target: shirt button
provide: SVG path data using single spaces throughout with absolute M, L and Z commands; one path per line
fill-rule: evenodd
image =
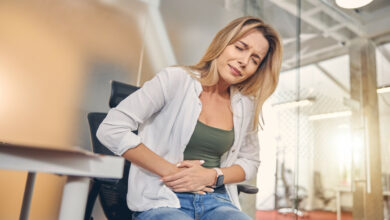
M 233 149 L 232 152 L 233 154 L 235 151 L 235 149 Z

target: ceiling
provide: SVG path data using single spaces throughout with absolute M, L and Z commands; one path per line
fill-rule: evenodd
M 390 85 L 390 35 L 390 0 L 375 0 L 370 4 L 356 10 L 347 10 L 337 7 L 333 0 L 301 0 L 300 12 L 296 0 L 151 0 L 119 0 L 55 1 L 31 0 L 19 7 L 26 11 L 36 12 L 51 28 L 68 37 L 87 53 L 94 57 L 98 54 L 104 55 L 104 59 L 112 58 L 127 64 L 130 73 L 142 72 L 142 82 L 166 66 L 177 64 L 194 64 L 201 58 L 215 34 L 232 19 L 245 15 L 252 15 L 259 16 L 276 28 L 283 38 L 284 52 L 282 72 L 287 73 L 293 71 L 297 63 L 297 14 L 301 14 L 300 39 L 300 66 L 314 65 L 315 71 L 308 77 L 302 78 L 302 85 L 310 85 L 314 80 L 326 88 L 328 83 L 337 85 L 345 94 L 345 88 L 349 90 L 349 71 L 346 56 L 350 44 L 354 39 L 362 37 L 371 39 L 378 47 L 377 54 L 378 86 Z M 5 1 L 2 6 L 18 5 L 13 1 Z M 327 81 L 313 79 L 321 79 L 324 75 Z M 384 96 L 390 100 L 390 93 Z
M 366 38 L 370 39 L 378 45 L 390 41 L 390 10 L 390 1 L 386 0 L 374 0 L 371 4 L 355 10 L 343 9 L 335 5 L 334 0 L 302 0 L 300 13 L 297 9 L 297 0 L 263 0 L 263 4 L 270 8 L 275 7 L 284 10 L 284 22 L 280 23 L 279 29 L 286 30 L 282 32 L 284 39 L 284 43 L 286 56 L 283 63 L 283 68 L 288 69 L 296 66 L 296 59 L 294 54 L 296 54 L 296 37 L 297 29 L 295 23 L 299 12 L 302 20 L 300 42 L 301 50 L 301 64 L 303 65 L 316 62 L 347 53 L 348 47 L 353 40 L 357 38 Z M 275 13 L 270 13 L 268 9 L 265 13 L 265 17 L 271 20 L 278 19 Z M 390 60 L 389 54 L 385 53 L 386 58 Z M 285 26 L 291 26 L 296 28 L 294 29 Z
M 145 52 L 151 63 L 161 63 L 162 55 L 151 57 L 151 54 L 172 54 L 173 58 L 169 64 L 194 64 L 201 58 L 215 34 L 232 19 L 246 15 L 254 15 L 262 18 L 277 29 L 283 39 L 284 52 L 282 73 L 288 73 L 293 71 L 297 64 L 297 52 L 298 14 L 300 14 L 301 21 L 299 42 L 300 50 L 300 63 L 302 67 L 313 65 L 302 70 L 302 74 L 310 77 L 301 77 L 302 85 L 307 85 L 307 88 L 314 88 L 327 92 L 329 96 L 348 96 L 349 84 L 349 70 L 347 54 L 349 45 L 357 38 L 367 38 L 373 41 L 378 47 L 377 54 L 378 86 L 390 85 L 390 73 L 386 70 L 390 69 L 390 45 L 385 43 L 390 43 L 390 0 L 375 0 L 367 6 L 354 10 L 342 9 L 335 5 L 334 0 L 302 0 L 300 9 L 297 0 L 165 0 L 140 0 L 136 1 L 118 0 L 102 0 L 100 1 L 128 13 L 134 13 L 148 15 L 140 16 L 139 27 L 147 31 L 139 31 L 144 34 L 143 38 L 148 45 L 152 42 L 154 46 Z M 132 2 L 143 3 L 150 6 L 140 12 L 132 9 Z M 160 32 L 148 31 L 147 26 L 151 26 Z M 283 88 L 295 87 L 290 79 L 290 85 Z M 147 39 L 149 35 L 154 35 L 152 41 Z M 390 94 L 380 96 L 390 99 Z M 390 112 L 389 104 L 384 107 Z M 158 42 L 161 46 L 156 46 L 154 42 Z M 165 65 L 160 65 L 156 71 Z M 334 87 L 338 89 L 328 90 Z M 162 50 L 157 48 L 166 48 Z

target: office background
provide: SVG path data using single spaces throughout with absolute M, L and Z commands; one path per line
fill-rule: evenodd
M 52 1 L 40 0 L 19 1 L 1 0 L 0 5 L 0 141 L 58 148 L 71 148 L 75 146 L 90 150 L 91 146 L 86 114 L 92 111 L 108 112 L 109 80 L 116 80 L 140 86 L 166 66 L 178 64 L 186 65 L 197 62 L 218 30 L 234 18 L 245 15 L 259 16 L 276 28 L 283 37 L 284 52 L 282 72 L 277 90 L 264 107 L 265 127 L 260 134 L 262 163 L 257 180 L 259 191 L 256 202 L 257 214 L 265 216 L 271 211 L 288 208 L 310 211 L 319 210 L 336 215 L 337 208 L 347 216 L 359 219 L 364 216 L 379 216 L 371 213 L 383 213 L 382 217 L 389 218 L 386 193 L 390 190 L 390 137 L 388 133 L 390 122 L 390 93 L 386 90 L 390 85 L 390 2 L 386 0 L 375 0 L 368 5 L 358 9 L 344 9 L 337 6 L 333 0 L 163 0 L 56 0 Z M 50 174 L 38 173 L 32 203 L 30 219 L 57 219 L 65 177 Z M 18 219 L 27 173 L 19 171 L 0 170 L 0 219 Z M 367 80 L 359 75 L 368 72 L 376 87 L 364 86 Z M 377 98 L 375 102 L 367 104 L 364 97 L 375 92 Z M 98 204 L 94 212 L 99 218 L 104 219 Z M 364 204 L 380 201 L 376 207 L 369 207 Z M 286 192 L 286 188 L 293 186 L 289 196 Z M 324 197 L 331 198 L 328 203 L 324 204 Z M 299 185 L 304 191 L 295 190 Z M 358 120 L 366 121 L 359 125 Z M 378 187 L 381 193 L 375 193 Z

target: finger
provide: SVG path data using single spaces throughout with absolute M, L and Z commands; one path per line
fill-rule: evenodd
M 180 179 L 179 179 L 172 181 L 165 182 L 163 183 L 169 187 L 177 187 L 185 184 L 186 182 L 186 180 L 182 178 Z
M 179 186 L 171 187 L 170 187 L 173 191 L 178 192 L 178 191 L 183 192 L 188 192 L 195 191 L 190 189 L 189 189 L 187 185 L 177 185 Z
M 186 173 L 185 171 L 187 170 L 182 170 L 184 171 L 180 171 L 174 174 L 162 177 L 160 180 L 165 183 L 168 182 L 174 181 L 184 177 L 185 175 L 186 177 Z
M 175 189 L 171 188 L 173 190 L 171 191 L 178 192 L 191 192 L 191 190 L 186 189 L 188 188 L 182 187 L 184 188 L 173 188 Z
M 188 190 L 188 189 L 184 187 L 184 188 L 171 189 L 175 192 L 191 192 L 193 193 L 205 195 L 207 193 L 201 190 Z
M 193 167 L 195 165 L 200 165 L 204 164 L 205 161 L 203 160 L 187 160 L 183 161 L 177 164 L 178 167 Z
M 193 187 L 195 186 L 183 185 L 182 186 L 178 186 L 173 188 L 170 188 L 175 192 L 191 192 L 196 193 L 203 192 L 201 193 L 199 194 L 204 194 L 207 192 L 202 189 L 207 188 L 203 186 Z M 211 192 L 208 188 L 207 190 Z
M 206 187 L 202 189 L 202 191 L 211 193 L 214 192 L 214 189 L 209 187 Z
M 201 165 L 205 163 L 205 161 L 203 160 L 188 160 L 188 162 L 193 164 L 196 165 Z
M 193 164 L 187 163 L 183 161 L 183 162 L 177 164 L 176 166 L 179 168 L 190 168 L 194 166 Z

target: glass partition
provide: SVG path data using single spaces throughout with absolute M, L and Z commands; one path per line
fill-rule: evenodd
M 258 199 L 259 218 L 271 216 L 267 210 L 272 200 L 275 212 L 272 219 L 298 219 L 305 217 L 312 219 L 385 219 L 389 217 L 389 175 L 388 168 L 389 136 L 387 132 L 389 109 L 388 87 L 390 83 L 388 71 L 389 59 L 389 47 L 383 39 L 368 38 L 355 26 L 367 18 L 363 14 L 359 17 L 350 10 L 341 9 L 330 1 L 269 1 L 298 18 L 293 26 L 296 30 L 296 36 L 291 39 L 284 36 L 285 57 L 278 87 L 264 111 L 268 123 L 260 136 L 265 140 L 272 138 L 263 148 L 263 154 L 275 156 L 263 159 L 267 162 L 271 160 L 275 161 L 274 170 L 274 193 L 273 200 L 260 193 Z M 356 10 L 356 14 L 361 11 L 374 10 L 380 3 Z M 260 168 L 259 185 L 265 177 L 267 168 Z M 284 22 L 292 25 L 292 20 Z
M 377 79 L 377 84 L 378 104 L 380 136 L 381 155 L 382 165 L 382 187 L 383 191 L 384 213 L 384 219 L 390 219 L 390 199 L 389 201 L 390 191 L 390 137 L 388 132 L 390 128 L 390 85 L 390 74 L 389 70 L 390 66 L 390 43 L 386 43 L 381 45 L 376 48 Z

